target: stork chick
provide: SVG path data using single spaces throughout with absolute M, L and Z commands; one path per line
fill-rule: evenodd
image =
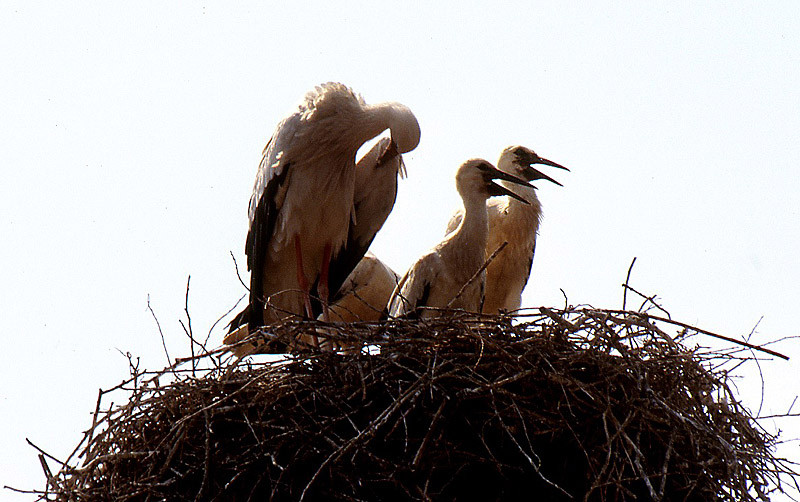
M 368 322 L 378 321 L 386 316 L 386 306 L 400 278 L 391 268 L 370 252 L 367 252 L 332 299 L 330 306 L 330 321 L 334 323 Z M 357 353 L 361 347 L 360 343 L 335 342 L 331 343 L 321 342 L 324 348 L 343 349 L 345 353 Z M 326 329 L 319 329 L 320 333 L 326 333 Z
M 506 188 L 514 193 L 517 197 L 503 197 L 491 199 L 487 203 L 489 228 L 488 241 L 485 252 L 487 258 L 505 242 L 509 243 L 486 268 L 486 286 L 483 313 L 497 314 L 503 311 L 513 311 L 520 308 L 522 292 L 529 280 L 539 227 L 542 215 L 541 205 L 534 186 L 513 184 L 501 182 Z M 539 156 L 533 150 L 520 146 L 510 146 L 503 150 L 498 162 L 498 169 L 504 172 L 528 181 L 544 179 L 562 187 L 560 183 L 534 168 L 534 164 L 542 164 L 570 171 L 565 167 Z M 455 231 L 463 218 L 463 209 L 453 215 L 448 225 L 447 233 Z
M 386 314 L 385 309 L 392 294 L 401 277 L 387 265 L 369 251 L 362 259 L 333 298 L 330 308 L 330 322 L 378 321 Z
M 498 170 L 487 161 L 480 159 L 471 159 L 461 165 L 456 175 L 456 186 L 464 205 L 464 216 L 457 228 L 429 252 L 421 257 L 406 273 L 394 291 L 388 305 L 388 312 L 391 317 L 405 316 L 427 318 L 437 316 L 436 308 L 448 308 L 461 309 L 472 312 L 479 312 L 483 300 L 485 272 L 479 272 L 484 263 L 488 236 L 488 220 L 486 202 L 489 197 L 505 195 L 525 201 L 509 189 L 492 181 L 498 179 L 525 186 L 525 181 Z

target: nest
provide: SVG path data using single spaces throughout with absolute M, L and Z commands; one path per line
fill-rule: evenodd
M 222 363 L 209 353 L 157 373 L 137 372 L 122 387 L 130 391 L 128 403 L 103 409 L 100 396 L 92 427 L 59 472 L 50 475 L 42 498 L 49 500 L 584 500 L 766 500 L 788 478 L 797 486 L 792 464 L 771 455 L 777 439 L 764 431 L 733 395 L 726 370 L 744 360 L 742 345 L 720 351 L 687 347 L 686 339 L 697 331 L 684 329 L 670 338 L 648 314 L 581 307 L 562 310 L 536 309 L 527 315 L 479 319 L 456 314 L 445 318 L 325 327 L 330 336 L 342 343 L 358 341 L 365 347 L 355 355 L 312 350 L 271 361 Z M 286 340 L 322 327 L 314 322 L 294 322 L 274 327 L 268 337 Z

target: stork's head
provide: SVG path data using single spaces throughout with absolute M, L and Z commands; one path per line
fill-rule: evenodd
M 389 103 L 386 105 L 389 112 L 389 127 L 392 139 L 399 153 L 406 153 L 414 149 L 419 144 L 421 133 L 419 124 L 416 118 L 409 108 L 399 103 Z
M 547 180 L 561 186 L 561 184 L 533 167 L 534 164 L 541 164 L 563 169 L 569 171 L 569 169 L 561 165 L 539 156 L 532 150 L 522 146 L 508 146 L 502 153 L 497 167 L 502 171 L 528 181 L 533 181 L 541 179 Z
M 398 176 L 405 178 L 406 174 L 405 164 L 395 142 L 390 137 L 382 137 L 357 162 L 356 176 L 355 180 L 357 197 L 373 197 L 376 189 L 387 190 L 386 197 L 390 203 L 389 211 L 393 205 Z
M 495 183 L 494 180 L 501 180 L 520 185 L 528 186 L 527 182 L 512 175 L 499 170 L 486 160 L 480 159 L 470 159 L 461 165 L 456 175 L 456 183 L 458 191 L 463 198 L 479 196 L 484 200 L 493 196 L 507 195 L 527 204 L 527 201 L 507 188 Z

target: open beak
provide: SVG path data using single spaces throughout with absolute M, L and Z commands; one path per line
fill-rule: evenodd
M 526 204 L 530 204 L 528 201 L 504 187 L 494 182 L 490 182 L 488 189 L 490 196 L 499 196 L 506 195 Z M 509 174 L 503 172 L 493 168 L 490 174 L 490 179 L 498 179 L 525 186 L 530 186 L 526 181 Z
M 559 164 L 544 158 L 536 156 L 531 157 L 533 158 L 527 159 L 530 165 L 525 170 L 525 174 L 529 181 L 533 181 L 543 179 L 551 182 L 559 186 L 563 186 L 562 184 L 550 177 L 533 167 L 533 164 L 541 164 L 569 171 L 569 169 Z

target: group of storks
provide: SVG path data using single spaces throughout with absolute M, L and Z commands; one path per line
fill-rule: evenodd
M 245 249 L 250 277 L 249 304 L 232 322 L 224 342 L 238 357 L 258 351 L 273 352 L 263 341 L 249 343 L 248 335 L 287 318 L 316 318 L 328 322 L 374 321 L 385 318 L 439 316 L 443 309 L 496 314 L 520 309 L 522 291 L 529 278 L 542 209 L 531 181 L 542 179 L 561 185 L 532 166 L 540 164 L 567 169 L 522 146 L 510 146 L 501 153 L 497 167 L 482 159 L 469 159 L 456 172 L 456 186 L 465 206 L 450 219 L 445 238 L 417 261 L 401 278 L 367 250 L 391 211 L 396 198 L 398 177 L 406 175 L 402 155 L 416 148 L 420 140 L 420 126 L 408 107 L 394 102 L 369 105 L 351 89 L 341 83 L 325 83 L 308 92 L 296 111 L 281 121 L 264 149 L 249 206 L 249 226 Z M 303 335 L 284 348 L 291 351 L 301 346 L 334 347 L 314 335 Z M 358 149 L 388 129 L 391 136 L 382 138 L 356 163 Z

